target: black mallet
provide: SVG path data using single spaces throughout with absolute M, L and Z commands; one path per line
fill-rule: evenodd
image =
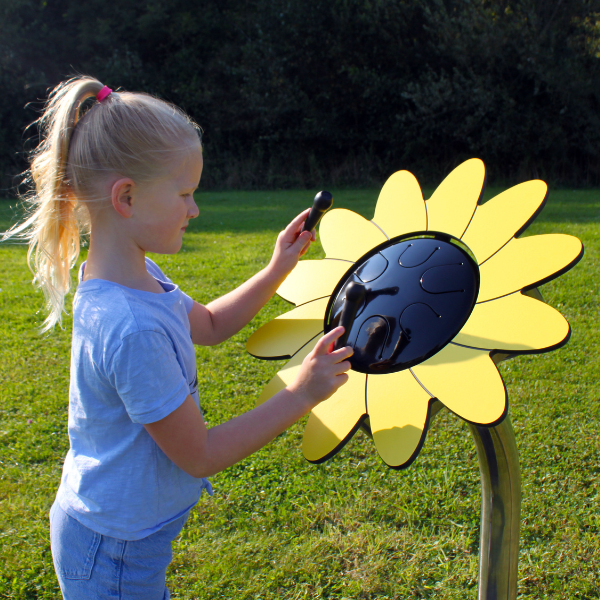
M 316 227 L 326 211 L 330 209 L 333 203 L 333 196 L 328 191 L 321 191 L 314 197 L 313 205 L 305 222 L 302 231 L 311 231 L 316 228 Z
M 335 350 L 346 346 L 352 325 L 358 311 L 364 302 L 366 293 L 365 286 L 357 282 L 353 281 L 346 286 L 344 303 L 340 317 L 339 326 L 343 326 L 345 330 L 341 337 L 336 340 L 334 347 Z

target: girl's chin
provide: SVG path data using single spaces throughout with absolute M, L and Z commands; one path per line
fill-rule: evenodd
M 150 245 L 143 250 L 147 253 L 166 255 L 175 254 L 181 250 L 182 246 L 182 241 L 181 236 L 178 241 L 173 242 L 172 244 Z

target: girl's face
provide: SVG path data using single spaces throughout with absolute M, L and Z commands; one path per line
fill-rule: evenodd
M 185 159 L 172 166 L 167 176 L 157 181 L 139 186 L 135 191 L 134 228 L 135 241 L 143 251 L 164 254 L 174 254 L 181 248 L 183 235 L 190 220 L 198 216 L 199 211 L 192 195 L 199 185 L 203 164 L 202 153 L 199 145 L 198 148 L 189 153 Z

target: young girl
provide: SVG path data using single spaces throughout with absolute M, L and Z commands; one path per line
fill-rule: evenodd
M 260 406 L 221 425 L 207 430 L 200 408 L 193 344 L 215 345 L 242 329 L 272 296 L 313 240 L 313 232 L 300 232 L 308 210 L 299 215 L 278 236 L 270 265 L 233 291 L 203 307 L 174 285 L 145 253 L 174 254 L 180 249 L 187 224 L 200 214 L 193 197 L 202 173 L 202 152 L 197 125 L 176 107 L 144 94 L 112 91 L 93 78 L 73 78 L 53 90 L 39 123 L 43 137 L 31 163 L 33 213 L 29 218 L 6 235 L 29 238 L 29 260 L 37 283 L 45 293 L 49 311 L 45 330 L 60 322 L 83 227 L 90 233 L 87 261 L 82 265 L 73 305 L 73 330 L 68 428 L 70 444 L 57 497 L 50 514 L 52 555 L 65 600 L 102 600 L 108 598 L 159 600 L 170 597 L 164 579 L 171 556 L 171 545 L 203 490 L 212 491 L 207 478 L 257 451 L 336 390 L 348 377 L 350 348 L 331 350 L 343 327 L 326 334 L 306 358 L 295 382 Z

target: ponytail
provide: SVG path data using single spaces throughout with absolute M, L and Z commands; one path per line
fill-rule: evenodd
M 119 173 L 140 182 L 158 177 L 167 160 L 194 144 L 199 145 L 199 127 L 186 115 L 174 106 L 145 94 L 113 93 L 86 111 L 81 110 L 86 100 L 96 96 L 105 86 L 93 77 L 78 77 L 62 83 L 51 92 L 42 115 L 34 124 L 38 125 L 42 140 L 33 153 L 26 180 L 32 189 L 24 198 L 29 207 L 29 217 L 6 232 L 2 239 L 15 238 L 28 241 L 28 264 L 34 275 L 33 283 L 44 292 L 48 314 L 41 330 L 46 331 L 61 323 L 65 307 L 65 296 L 71 289 L 71 270 L 79 258 L 81 233 L 89 226 L 89 211 L 83 208 L 92 200 L 107 200 L 98 193 L 100 181 L 109 174 Z
M 55 88 L 49 97 L 42 115 L 34 124 L 38 125 L 42 139 L 33 154 L 27 179 L 34 188 L 23 198 L 29 206 L 30 215 L 24 222 L 15 226 L 3 235 L 3 239 L 14 237 L 29 241 L 28 264 L 34 275 L 33 283 L 43 291 L 49 315 L 44 322 L 43 331 L 49 330 L 61 321 L 64 310 L 64 299 L 71 287 L 70 271 L 78 259 L 80 248 L 80 225 L 76 199 L 70 188 L 67 176 L 67 165 L 70 143 L 74 129 L 80 117 L 80 109 L 85 100 L 96 95 L 104 86 L 93 78 L 71 79 Z

